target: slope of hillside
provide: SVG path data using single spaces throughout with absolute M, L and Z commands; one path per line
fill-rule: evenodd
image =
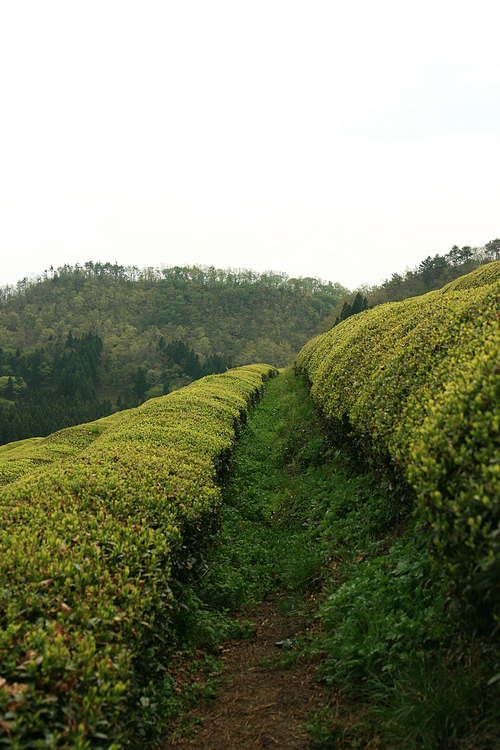
M 117 371 L 132 362 L 147 360 L 152 368 L 160 362 L 156 348 L 163 336 L 165 344 L 180 339 L 203 360 L 211 354 L 218 354 L 229 358 L 234 365 L 247 364 L 269 346 L 272 358 L 280 366 L 290 362 L 290 358 L 315 332 L 346 289 L 338 284 L 327 284 L 315 279 L 290 279 L 284 274 L 259 274 L 249 271 L 225 271 L 195 267 L 177 267 L 163 270 L 128 268 L 106 264 L 85 264 L 85 267 L 64 267 L 33 283 L 26 282 L 4 293 L 0 309 L 0 345 L 5 348 L 45 348 L 60 337 L 65 340 L 69 330 L 80 337 L 90 330 L 99 333 L 105 345 L 105 380 L 111 382 L 118 376 Z
M 264 397 L 249 415 L 248 424 L 236 447 L 234 475 L 223 489 L 222 522 L 216 545 L 206 552 L 204 576 L 192 575 L 185 597 L 188 646 L 196 650 L 172 659 L 162 705 L 171 725 L 158 747 L 215 750 L 238 747 L 256 749 L 273 747 L 405 750 L 492 750 L 498 746 L 500 719 L 495 643 L 449 605 L 443 574 L 432 570 L 422 529 L 412 527 L 408 506 L 401 503 L 387 482 L 381 484 L 365 467 L 361 471 L 343 450 L 331 446 L 318 421 L 304 381 L 290 370 L 268 383 Z M 219 649 L 221 615 L 230 608 L 241 635 L 224 639 Z
M 303 633 L 284 624 L 288 653 L 251 667 L 262 672 L 322 659 L 323 691 L 330 699 L 309 716 L 308 728 L 317 748 L 380 747 L 417 750 L 439 747 L 490 750 L 498 733 L 498 647 L 493 630 L 497 625 L 498 555 L 498 331 L 500 262 L 432 295 L 362 313 L 310 342 L 298 356 L 296 369 L 307 374 L 329 438 L 319 432 L 303 383 L 291 373 L 272 381 L 241 442 L 234 478 L 221 495 L 207 478 L 230 470 L 231 447 L 249 403 L 261 393 L 260 379 L 272 373 L 272 368 L 246 368 L 205 379 L 167 397 L 34 443 L 4 448 L 0 460 L 21 467 L 2 492 L 3 566 L 2 650 L 8 657 L 0 669 L 1 730 L 24 746 L 126 747 L 132 734 L 160 728 L 166 716 L 179 716 L 204 689 L 165 660 L 159 636 L 181 632 L 198 659 L 230 633 L 259 634 L 246 619 L 228 631 L 226 612 L 275 592 L 302 621 Z M 243 736 L 256 747 L 273 737 L 271 720 L 250 708 L 251 730 L 233 705 L 224 713 L 229 746 Z M 389 468 L 390 476 L 382 485 L 341 457 L 346 446 L 358 459 L 362 455 L 375 471 Z M 219 747 L 218 709 L 204 713 L 208 720 L 197 746 Z M 119 649 L 133 643 L 140 677 Z M 420 443 L 407 463 L 405 433 Z M 84 716 L 79 726 L 65 718 L 65 701 L 72 701 L 72 716 Z M 223 523 L 217 546 L 204 548 L 221 519 Z M 74 584 L 82 583 L 91 596 L 81 602 Z M 312 617 L 321 618 L 321 632 L 315 637 Z M 429 546 L 439 563 L 433 571 L 427 551 Z M 285 733 L 286 716 L 278 708 L 283 738 Z M 41 555 L 32 554 L 34 532 Z M 212 675 L 219 671 L 207 654 Z M 273 690 L 278 672 L 269 671 Z M 213 695 L 213 676 L 205 694 Z M 187 717 L 199 721 L 199 709 Z M 378 399 L 365 393 L 375 387 Z

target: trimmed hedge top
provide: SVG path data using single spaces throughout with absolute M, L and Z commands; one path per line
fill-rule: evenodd
M 378 465 L 390 466 L 412 487 L 417 499 L 417 512 L 425 524 L 432 553 L 439 565 L 444 563 L 458 593 L 486 620 L 500 621 L 500 428 L 500 261 L 488 265 L 438 291 L 417 298 L 381 306 L 357 315 L 307 344 L 297 357 L 295 367 L 310 379 L 312 397 L 328 419 L 334 432 L 343 441 L 349 433 L 364 457 Z
M 169 584 L 173 565 L 180 554 L 184 534 L 203 536 L 220 505 L 221 497 L 215 477 L 229 459 L 237 430 L 275 368 L 265 365 L 254 365 L 203 379 L 165 397 L 148 401 L 141 407 L 82 426 L 61 431 L 30 448 L 32 456 L 18 458 L 23 475 L 2 489 L 0 506 L 0 743 L 13 747 L 121 748 L 134 733 L 141 698 L 153 666 L 168 646 L 173 602 Z

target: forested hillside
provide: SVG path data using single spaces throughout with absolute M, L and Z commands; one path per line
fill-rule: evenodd
M 500 238 L 479 247 L 454 247 L 444 256 L 429 257 L 403 275 L 395 273 L 379 286 L 350 291 L 341 285 L 312 278 L 290 278 L 285 274 L 191 266 L 158 269 L 94 262 L 48 270 L 40 277 L 0 288 L 0 444 L 34 436 L 45 436 L 56 430 L 105 416 L 117 410 L 136 406 L 149 398 L 166 394 L 208 374 L 224 372 L 228 368 L 264 361 L 279 367 L 290 365 L 304 344 L 321 331 L 326 331 L 358 312 L 381 303 L 406 299 L 438 288 L 496 258 L 500 255 Z
M 340 300 L 337 306 L 324 324 L 324 331 L 328 330 L 354 314 L 387 302 L 402 301 L 411 297 L 419 296 L 442 288 L 449 283 L 460 277 L 470 273 L 480 266 L 500 259 L 500 239 L 496 238 L 479 247 L 453 245 L 450 251 L 443 255 L 428 256 L 415 268 L 407 268 L 404 273 L 395 272 L 379 285 L 372 286 L 364 285 Z
M 90 263 L 51 269 L 38 279 L 21 281 L 15 286 L 0 289 L 0 443 L 48 434 L 62 428 L 98 418 L 119 409 L 135 406 L 148 398 L 165 394 L 206 375 L 225 371 L 227 367 L 267 360 L 276 366 L 289 365 L 302 346 L 322 328 L 322 323 L 348 290 L 338 284 L 325 283 L 313 278 L 290 279 L 285 275 L 191 267 L 141 270 L 112 263 Z

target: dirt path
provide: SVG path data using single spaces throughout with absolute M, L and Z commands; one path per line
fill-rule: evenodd
M 285 668 L 269 667 L 269 661 L 276 662 L 282 655 L 282 649 L 274 644 L 296 637 L 304 626 L 299 622 L 281 614 L 279 599 L 268 599 L 252 612 L 251 619 L 256 626 L 255 633 L 251 638 L 226 641 L 220 655 L 222 673 L 216 699 L 199 703 L 184 719 L 183 724 L 200 724 L 195 730 L 186 736 L 177 729 L 171 739 L 161 746 L 162 750 L 184 748 L 214 750 L 277 748 L 307 749 L 313 747 L 303 726 L 312 707 L 322 703 L 323 693 L 316 680 L 316 666 L 310 662 L 302 663 L 300 657 L 296 666 Z M 176 676 L 177 682 L 182 684 L 182 669 Z

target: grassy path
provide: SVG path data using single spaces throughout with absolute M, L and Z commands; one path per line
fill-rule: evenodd
M 184 747 L 224 750 L 231 748 L 362 748 L 366 750 L 498 750 L 500 743 L 499 681 L 492 686 L 487 683 L 498 646 L 478 639 L 449 616 L 440 580 L 432 575 L 423 542 L 408 523 L 408 510 L 401 506 L 391 490 L 350 464 L 324 441 L 304 384 L 289 371 L 268 383 L 265 395 L 252 413 L 237 447 L 233 477 L 225 488 L 221 530 L 204 555 L 192 560 L 193 570 L 183 583 L 177 630 L 184 633 L 183 649 L 169 666 L 165 682 L 165 701 L 159 712 L 171 717 L 169 739 L 155 747 L 161 750 Z
M 173 723 L 174 731 L 169 741 L 160 747 L 220 748 L 311 747 L 311 738 L 304 727 L 313 709 L 321 705 L 325 695 L 317 680 L 317 659 L 305 653 L 319 622 L 314 619 L 324 592 L 325 579 L 333 579 L 340 563 L 339 540 L 333 541 L 325 515 L 326 509 L 352 502 L 352 496 L 371 495 L 365 479 L 348 475 L 339 468 L 321 435 L 304 384 L 288 372 L 268 383 L 265 396 L 252 414 L 236 451 L 234 476 L 224 491 L 223 523 L 217 545 L 207 555 L 201 582 L 186 595 L 185 631 L 197 648 L 194 659 L 180 656 L 170 672 L 175 689 L 204 696 L 216 694 L 215 700 L 198 702 L 180 713 Z M 355 548 L 343 549 L 342 554 L 355 558 Z M 207 657 L 206 652 L 216 650 L 217 657 Z M 232 623 L 228 625 L 227 613 L 234 613 Z M 226 632 L 227 638 L 217 647 L 222 633 Z
M 205 700 L 190 708 L 177 723 L 169 741 L 161 748 L 192 748 L 196 750 L 230 750 L 234 748 L 261 748 L 274 747 L 301 750 L 311 747 L 309 736 L 305 728 L 309 712 L 323 700 L 323 692 L 317 682 L 314 665 L 307 661 L 281 665 L 280 660 L 282 654 L 275 644 L 303 636 L 302 625 L 293 618 L 282 614 L 280 598 L 270 595 L 266 601 L 254 606 L 251 612 L 253 626 L 251 635 L 246 638 L 228 639 L 222 645 L 220 654 L 214 667 L 218 686 L 214 700 Z M 188 666 L 180 662 L 174 671 L 177 680 L 186 683 L 190 678 L 199 684 L 205 680 L 203 673 L 191 674 L 182 671 Z

